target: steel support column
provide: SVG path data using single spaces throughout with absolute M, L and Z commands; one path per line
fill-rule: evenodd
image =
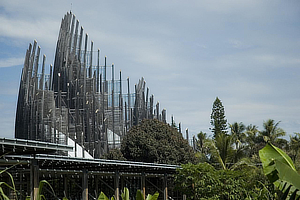
M 64 188 L 64 196 L 67 197 L 68 197 L 69 193 L 68 195 L 68 177 L 66 176 L 68 176 L 66 173 L 64 176 L 63 174 Z
M 164 200 L 167 200 L 168 198 L 168 194 L 167 181 L 167 175 L 165 172 L 164 177 Z
M 31 160 L 30 172 L 31 184 L 31 200 L 38 200 L 39 181 L 39 168 L 38 163 L 36 159 L 32 159 L 34 160 Z
M 119 200 L 119 182 L 120 176 L 119 171 L 116 171 L 115 174 L 114 184 L 115 190 L 115 200 Z
M 82 190 L 83 188 L 82 195 L 82 199 L 84 200 L 88 200 L 88 171 L 87 169 L 83 169 L 82 182 Z
M 141 181 L 141 187 L 143 194 L 144 198 L 146 198 L 146 191 L 145 176 L 145 172 L 142 172 Z

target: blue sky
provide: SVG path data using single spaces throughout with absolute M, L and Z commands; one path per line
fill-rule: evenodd
M 47 56 L 47 65 L 52 64 L 61 20 L 64 14 L 71 10 L 94 42 L 94 47 L 101 50 L 101 64 L 106 54 L 109 63 L 115 63 L 116 71 L 122 70 L 123 78 L 130 77 L 132 88 L 139 78 L 144 77 L 150 90 L 162 107 L 167 109 L 168 122 L 174 114 L 176 123 L 181 122 L 183 130 L 188 127 L 191 135 L 203 131 L 209 133 L 211 108 L 216 96 L 220 98 L 225 108 L 225 113 L 229 123 L 242 122 L 246 125 L 255 124 L 261 129 L 264 121 L 270 118 L 280 122 L 280 126 L 289 134 L 300 131 L 300 84 L 300 2 L 295 0 L 287 1 L 269 0 L 189 1 L 102 1 L 54 0 L 50 1 L 40 0 L 18 0 L 10 1 L 2 0 L 0 4 L 0 118 L 1 131 L 0 137 L 14 137 L 14 120 L 21 70 L 28 44 L 37 40 L 43 54 Z

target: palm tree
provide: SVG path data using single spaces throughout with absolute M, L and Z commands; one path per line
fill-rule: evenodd
M 229 126 L 231 130 L 231 134 L 232 134 L 235 145 L 235 147 L 237 150 L 241 148 L 243 143 L 245 142 L 245 136 L 246 136 L 244 132 L 246 128 L 244 124 L 241 121 L 240 123 L 234 122 L 233 124 L 229 124 Z
M 284 136 L 286 134 L 284 130 L 278 127 L 278 126 L 280 122 L 279 120 L 276 124 L 275 121 L 273 119 L 269 119 L 263 123 L 264 130 L 259 133 L 264 137 L 265 142 L 270 142 L 275 145 L 279 137 Z
M 197 150 L 198 150 L 202 153 L 204 153 L 205 149 L 205 148 L 204 144 L 207 138 L 207 134 L 201 131 L 201 132 L 197 134 L 197 139 L 198 137 L 197 142 Z
M 289 154 L 291 157 L 294 163 L 296 162 L 296 157 L 297 159 L 300 149 L 300 133 L 295 133 L 295 136 L 290 136 L 289 150 Z
M 210 149 L 212 141 L 210 138 L 208 138 L 207 134 L 201 131 L 201 132 L 197 134 L 197 138 L 195 143 L 196 151 L 197 151 L 195 155 L 199 160 L 201 162 L 209 162 L 210 158 Z
M 222 133 L 218 135 L 212 140 L 211 147 L 212 159 L 217 159 L 217 161 L 221 164 L 223 169 L 227 169 L 226 164 L 230 163 L 233 159 L 232 159 L 234 154 L 234 150 L 232 146 L 232 136 L 224 133 Z
M 249 157 L 251 157 L 256 154 L 258 157 L 258 150 L 262 148 L 265 144 L 263 140 L 263 137 L 259 135 L 259 133 L 258 126 L 250 124 L 250 125 L 247 126 L 245 132 L 246 137 L 245 140 L 249 149 Z
M 235 143 L 234 160 L 233 158 L 234 163 L 238 162 L 238 160 L 242 158 L 246 153 L 247 152 L 246 150 L 247 146 L 244 145 L 246 140 L 245 129 L 246 129 L 245 125 L 241 122 L 240 123 L 234 122 L 233 124 L 229 124 L 230 130 L 231 128 L 231 133 L 234 144 Z

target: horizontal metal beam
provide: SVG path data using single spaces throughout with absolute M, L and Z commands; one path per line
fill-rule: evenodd
M 16 139 L 0 138 L 0 146 L 1 144 L 3 148 L 13 149 L 11 150 L 21 149 L 25 151 L 30 148 L 31 149 L 38 152 L 39 151 L 72 151 L 73 149 L 73 147 L 71 146 L 60 144 L 43 142 L 30 140 Z
M 32 159 L 34 158 L 38 160 L 52 161 L 55 162 L 71 162 L 75 164 L 91 164 L 100 166 L 104 165 L 111 166 L 124 166 L 129 168 L 132 167 L 151 168 L 164 169 L 168 169 L 175 170 L 182 167 L 175 165 L 162 164 L 152 163 L 137 162 L 129 161 L 111 160 L 101 159 L 97 159 L 79 158 L 71 157 L 56 155 L 37 155 L 34 157 L 30 155 L 8 155 L 5 157 L 15 159 Z

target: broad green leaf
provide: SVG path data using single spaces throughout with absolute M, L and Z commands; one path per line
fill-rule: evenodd
M 142 192 L 140 191 L 142 190 L 137 190 L 136 196 L 136 200 L 145 200 Z
M 283 181 L 285 181 L 291 184 L 296 188 L 299 190 L 300 190 L 300 176 L 296 171 L 292 170 L 291 169 L 290 167 L 280 161 L 275 161 L 275 163 L 277 170 L 279 174 L 279 178 Z
M 109 200 L 107 196 L 102 192 L 101 192 L 97 200 Z
M 124 188 L 124 197 L 126 197 L 122 200 L 129 200 L 129 189 L 125 187 Z
M 262 162 L 264 168 L 269 165 L 272 161 L 273 160 L 278 160 L 287 165 L 295 171 L 296 171 L 295 167 L 290 157 L 284 152 L 280 149 L 276 147 L 270 143 L 268 143 L 264 148 L 259 151 L 259 155 Z
M 150 194 L 148 194 L 146 200 L 151 200 L 152 199 L 152 195 Z
M 297 190 L 300 190 L 300 174 L 296 171 L 293 163 L 290 157 L 280 149 L 276 147 L 269 143 L 263 148 L 259 151 L 259 155 L 263 165 L 264 173 L 269 179 L 277 188 L 283 192 L 282 198 L 285 199 L 293 197 L 289 199 L 295 199 L 297 195 Z
M 153 196 L 149 194 L 148 195 L 146 199 L 147 200 L 157 200 L 159 195 L 159 194 L 157 191 Z

